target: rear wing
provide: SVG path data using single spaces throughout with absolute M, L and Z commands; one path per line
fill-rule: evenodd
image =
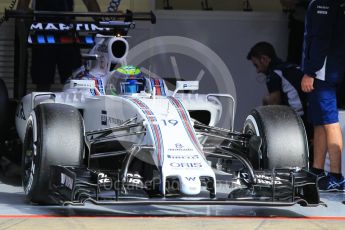
M 94 39 L 96 34 L 116 36 L 126 36 L 129 30 L 135 27 L 135 21 L 149 21 L 154 25 L 156 22 L 156 17 L 152 11 L 147 13 L 146 12 L 134 13 L 128 10 L 124 13 L 73 12 L 34 11 L 24 10 L 5 10 L 5 19 L 14 18 L 26 20 L 28 27 L 28 37 L 27 42 L 29 46 L 42 45 L 75 44 L 81 47 L 92 47 L 95 43 Z M 77 17 L 88 18 L 92 17 L 95 21 L 86 21 L 76 20 Z

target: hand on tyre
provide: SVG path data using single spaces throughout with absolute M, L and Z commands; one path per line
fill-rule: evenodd
M 308 93 L 312 91 L 313 90 L 314 90 L 313 84 L 314 82 L 314 78 L 306 74 L 305 74 L 302 79 L 301 83 L 301 87 L 302 91 Z

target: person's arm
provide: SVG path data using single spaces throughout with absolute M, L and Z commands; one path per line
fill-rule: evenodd
M 83 0 L 84 3 L 88 10 L 88 11 L 93 12 L 100 12 L 100 7 L 97 1 L 98 0 Z
M 264 97 L 263 100 L 263 105 L 277 105 L 282 103 L 282 81 L 280 76 L 273 71 L 274 72 L 272 72 L 266 76 L 266 83 L 269 94 Z
M 29 9 L 29 5 L 31 0 L 19 0 L 17 5 L 17 9 L 20 10 L 24 10 Z
M 316 0 L 311 2 L 308 8 L 306 18 L 305 34 L 304 43 L 303 54 L 302 69 L 304 73 L 310 77 L 316 77 L 316 72 L 320 70 L 325 63 L 326 56 L 328 55 L 330 44 L 334 26 L 334 21 L 336 18 L 336 12 L 335 5 L 329 0 L 327 4 L 325 1 Z
M 281 95 L 281 91 L 275 91 L 273 92 L 272 92 L 267 95 L 263 98 L 263 105 L 278 105 L 282 104 Z

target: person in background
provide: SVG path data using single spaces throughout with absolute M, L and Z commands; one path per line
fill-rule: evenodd
M 303 74 L 297 65 L 282 61 L 276 54 L 274 47 L 268 42 L 263 41 L 255 44 L 250 50 L 246 58 L 252 62 L 256 69 L 257 73 L 263 73 L 266 77 L 266 83 L 269 94 L 263 98 L 263 105 L 280 105 L 278 104 L 288 105 L 301 116 L 304 117 L 305 95 L 301 90 L 300 84 Z
M 289 18 L 288 25 L 289 29 L 288 46 L 288 50 L 287 61 L 295 64 L 300 65 L 302 56 L 303 45 L 304 33 L 304 20 L 307 8 L 310 0 L 280 0 L 284 12 L 289 12 Z
M 74 70 L 82 65 L 80 51 L 79 47 L 72 44 L 71 45 L 55 46 L 41 46 L 32 48 L 31 73 L 32 81 L 36 86 L 37 91 L 50 91 L 51 86 L 54 82 L 55 71 L 57 66 L 61 83 L 64 83 L 70 76 Z M 40 11 L 73 11 L 74 5 L 74 0 L 32 0 L 32 9 Z M 96 0 L 83 0 L 84 3 L 89 11 L 94 12 L 99 12 L 100 8 Z M 29 9 L 30 0 L 18 0 L 17 10 L 24 10 Z M 47 20 L 46 18 L 41 20 Z
M 246 58 L 252 62 L 256 69 L 257 73 L 263 73 L 266 77 L 266 84 L 269 94 L 263 97 L 263 105 L 289 105 L 302 119 L 307 133 L 310 150 L 309 157 L 309 162 L 312 162 L 313 158 L 312 153 L 311 136 L 312 130 L 310 125 L 307 121 L 306 110 L 306 94 L 302 92 L 300 83 L 303 76 L 303 73 L 297 65 L 287 62 L 282 61 L 276 54 L 274 47 L 269 42 L 262 41 L 255 44 L 250 50 Z
M 342 134 L 338 116 L 336 93 L 336 89 L 342 80 L 345 70 L 345 0 L 315 0 L 310 3 L 307 12 L 306 19 L 302 67 L 304 74 L 301 83 L 302 90 L 307 93 L 308 107 L 308 118 L 314 127 L 314 158 L 312 172 L 320 176 L 318 183 L 319 189 L 325 191 L 344 191 L 345 180 L 341 172 L 341 156 L 343 147 Z M 328 152 L 330 159 L 330 172 L 325 176 L 324 171 L 325 157 Z
M 305 20 L 305 16 L 310 0 L 280 0 L 282 7 L 284 12 L 289 12 L 289 20 L 288 25 L 289 29 L 288 46 L 288 50 L 287 61 L 299 65 L 301 65 L 302 52 L 303 48 L 304 32 Z M 337 96 L 338 108 L 345 109 L 345 92 L 344 94 L 345 86 L 345 81 L 337 87 Z

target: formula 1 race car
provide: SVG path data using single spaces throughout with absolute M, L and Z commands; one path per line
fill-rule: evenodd
M 175 90 L 169 90 L 164 80 L 151 77 L 143 74 L 138 67 L 127 65 L 126 57 L 130 48 L 123 33 L 133 27 L 133 21 L 117 21 L 98 22 L 96 28 L 104 28 L 98 30 L 90 52 L 84 56 L 86 64 L 76 71 L 66 83 L 62 92 L 34 92 L 24 96 L 19 105 L 16 114 L 16 125 L 18 134 L 23 143 L 22 161 L 23 171 L 23 187 L 29 201 L 41 204 L 67 204 L 76 205 L 91 202 L 97 204 L 226 204 L 283 206 L 297 204 L 306 205 L 316 205 L 320 203 L 316 176 L 307 172 L 308 160 L 308 146 L 303 124 L 299 116 L 289 108 L 284 106 L 268 106 L 255 108 L 245 121 L 243 130 L 238 132 L 233 130 L 235 102 L 231 95 L 217 94 L 198 94 L 198 81 L 177 81 Z M 230 129 L 218 128 L 217 124 L 224 114 L 232 121 Z M 222 103 L 224 98 L 231 104 L 232 112 L 224 111 Z M 33 24 L 32 29 L 40 30 L 48 27 L 43 24 Z M 59 28 L 60 24 L 55 27 L 53 23 L 48 28 Z M 38 35 L 32 34 L 32 43 Z M 116 31 L 116 36 L 108 34 L 112 31 Z

